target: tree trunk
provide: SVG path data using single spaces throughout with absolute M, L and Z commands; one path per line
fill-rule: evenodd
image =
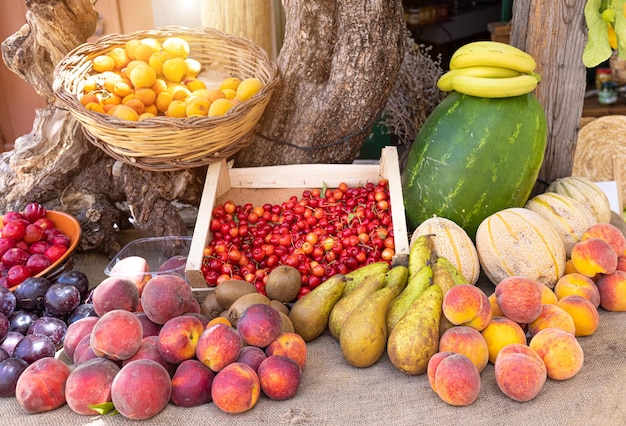
M 514 1 L 511 37 L 511 44 L 531 54 L 538 62 L 537 72 L 542 75 L 542 80 L 535 92 L 545 111 L 548 125 L 548 141 L 536 191 L 543 192 L 548 184 L 557 179 L 571 174 L 579 124 L 582 113 L 586 83 L 586 71 L 582 61 L 582 53 L 587 39 L 583 14 L 585 0 L 572 0 L 556 2 L 549 0 Z
M 403 58 L 406 29 L 401 1 L 397 0 L 283 0 L 286 22 L 284 43 L 276 61 L 280 72 L 281 83 L 276 89 L 261 119 L 254 143 L 236 155 L 236 166 L 254 166 L 284 164 L 352 162 L 358 155 L 365 140 L 383 108 L 392 89 Z

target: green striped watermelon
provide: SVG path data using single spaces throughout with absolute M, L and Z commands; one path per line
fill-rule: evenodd
M 462 227 L 473 240 L 480 221 L 497 211 L 511 207 L 523 207 L 531 194 L 543 161 L 547 137 L 547 128 L 544 110 L 534 95 L 530 94 L 506 98 L 480 98 L 452 92 L 438 105 L 425 122 L 411 147 L 407 160 L 402 172 L 402 189 L 409 227 L 413 229 L 426 219 L 435 215 L 452 220 Z

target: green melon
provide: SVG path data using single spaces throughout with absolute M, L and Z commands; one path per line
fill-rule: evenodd
M 547 128 L 544 110 L 534 95 L 530 94 L 506 98 L 481 98 L 451 92 L 435 109 L 426 120 L 412 145 L 402 173 L 402 186 L 405 208 L 409 226 L 412 230 L 425 220 L 435 215 L 449 219 L 461 226 L 473 240 L 480 222 L 497 211 L 512 207 L 523 207 L 531 194 L 543 161 L 547 138 Z

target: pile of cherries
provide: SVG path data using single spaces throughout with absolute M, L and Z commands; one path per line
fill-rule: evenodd
M 27 278 L 37 275 L 53 264 L 67 252 L 71 242 L 70 238 L 57 228 L 54 222 L 46 216 L 46 210 L 41 204 L 34 202 L 29 204 L 21 211 L 9 211 L 3 216 L 0 231 L 0 286 L 11 288 L 21 283 Z
M 388 180 L 382 179 L 375 183 L 369 182 L 362 186 L 348 187 L 344 182 L 334 189 L 327 188 L 304 190 L 300 198 L 294 195 L 282 203 L 257 206 L 250 204 L 239 205 L 230 200 L 218 205 L 213 209 L 209 229 L 212 239 L 205 249 L 202 270 L 208 285 L 215 286 L 226 279 L 241 279 L 253 283 L 263 295 L 268 273 L 279 265 L 288 265 L 297 268 L 301 274 L 302 280 L 299 298 L 336 273 L 347 273 L 367 264 L 380 261 L 391 261 L 395 254 L 394 238 L 388 184 Z

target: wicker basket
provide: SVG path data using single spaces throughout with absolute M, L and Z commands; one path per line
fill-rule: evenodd
M 166 27 L 156 30 L 140 31 L 122 35 L 117 34 L 104 37 L 95 43 L 84 44 L 71 51 L 55 68 L 53 87 L 59 106 L 68 110 L 83 126 L 84 133 L 90 142 L 114 158 L 143 169 L 155 171 L 167 171 L 198 167 L 232 156 L 243 148 L 251 144 L 256 126 L 279 80 L 277 66 L 270 61 L 265 51 L 245 39 L 225 34 L 213 29 L 203 27 L 194 29 L 178 27 Z M 189 43 L 192 57 L 199 61 L 204 68 L 217 63 L 229 75 L 241 78 L 257 77 L 265 84 L 260 92 L 248 100 L 231 108 L 224 116 L 177 118 L 159 116 L 135 122 L 121 119 L 89 110 L 81 105 L 79 99 L 82 82 L 92 73 L 91 61 L 95 56 L 106 53 L 117 47 L 122 47 L 129 39 L 151 37 L 161 41 L 172 36 L 182 37 Z

